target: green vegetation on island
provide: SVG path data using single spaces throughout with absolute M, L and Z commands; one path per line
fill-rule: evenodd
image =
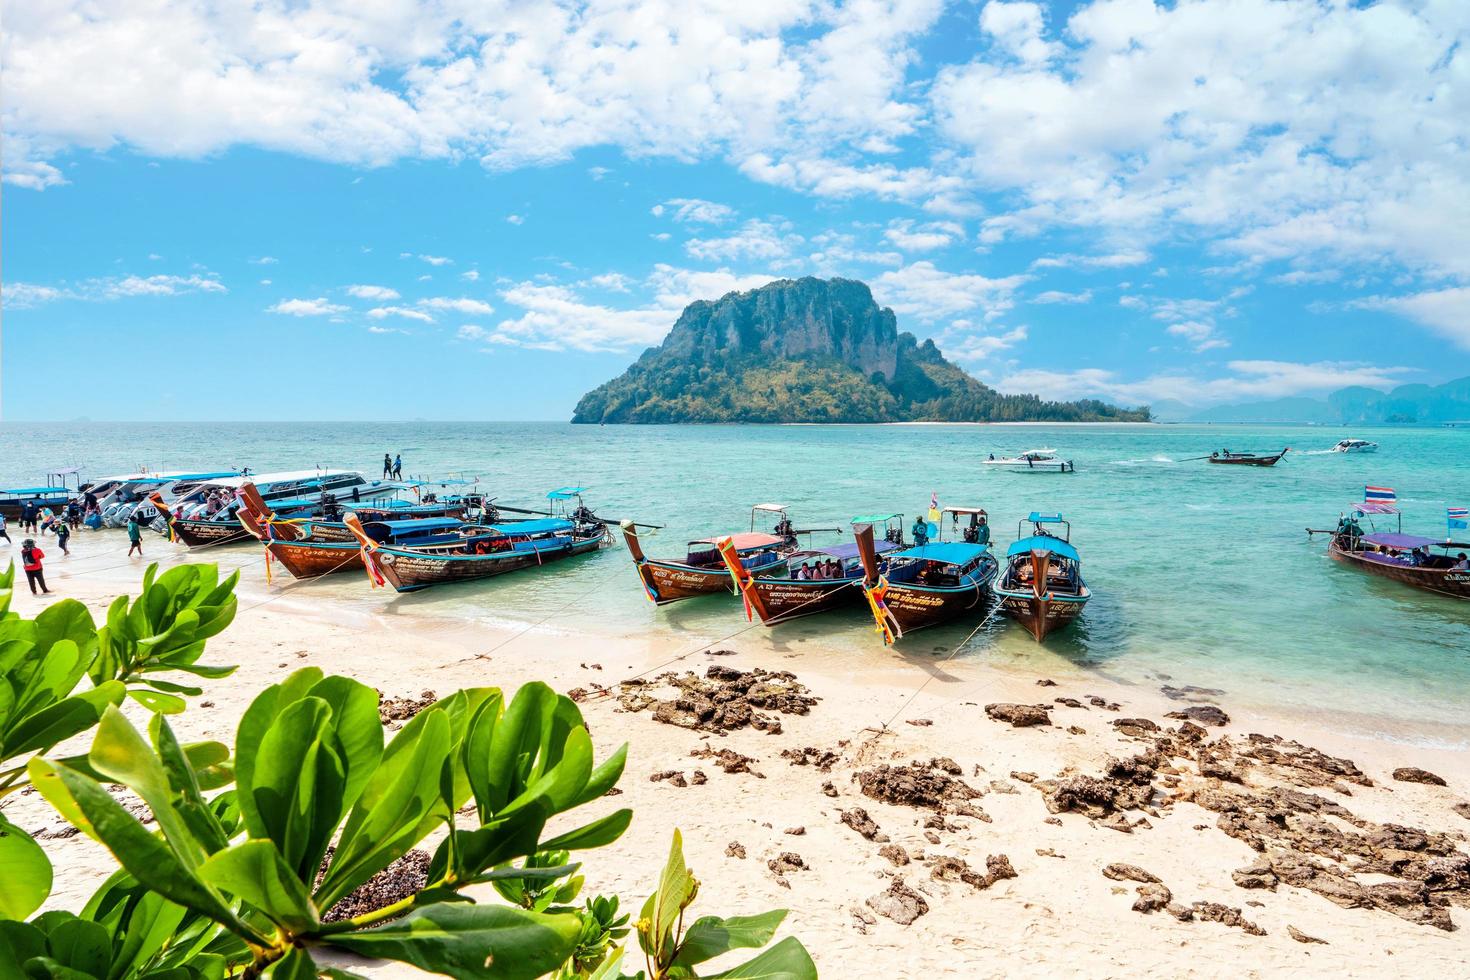
M 586 394 L 576 406 L 573 423 L 861 423 L 915 421 L 1149 421 L 1148 409 L 1126 410 L 1099 401 L 1051 402 L 1032 395 L 1007 395 L 995 391 L 945 359 L 931 339 L 919 343 L 911 333 L 898 333 L 893 311 L 877 306 L 867 285 L 853 280 L 806 278 L 776 281 L 758 289 L 688 305 L 661 346 L 647 350 L 624 374 Z

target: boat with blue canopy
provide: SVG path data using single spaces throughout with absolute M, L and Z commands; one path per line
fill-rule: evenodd
M 974 517 L 977 523 L 986 516 L 982 508 L 971 507 L 941 509 L 937 525 L 928 525 L 936 530 L 939 538 L 920 545 L 888 553 L 881 564 L 872 523 L 860 523 L 854 531 L 865 574 L 862 589 L 885 644 L 891 644 L 911 632 L 985 609 L 986 601 L 999 566 L 987 543 L 944 540 L 946 516 L 961 515 Z
M 453 540 L 414 544 L 381 543 L 373 539 L 355 513 L 344 516 L 358 541 L 361 560 L 374 587 L 387 584 L 399 592 L 416 591 L 437 584 L 477 580 L 593 552 L 610 544 L 608 522 L 595 516 L 582 500 L 586 489 L 567 487 L 546 494 L 553 516 L 489 524 L 463 525 Z
M 738 564 L 752 577 L 781 576 L 788 571 L 788 556 L 798 549 L 797 535 L 810 532 L 794 530 L 786 504 L 762 503 L 752 506 L 749 531 L 688 540 L 683 558 L 656 558 L 645 555 L 636 527 L 630 522 L 623 522 L 621 529 L 647 598 L 659 606 L 697 596 L 737 591 L 739 586 L 727 570 L 721 542 L 728 542 Z M 756 530 L 757 521 L 774 520 L 771 533 Z
M 787 568 L 779 575 L 756 576 L 743 563 L 735 541 L 732 536 L 720 539 L 718 545 L 722 558 L 743 599 L 748 621 L 759 616 L 764 625 L 769 626 L 842 607 L 861 607 L 865 573 L 856 541 L 827 547 L 798 550 L 787 555 Z M 874 542 L 875 551 L 881 556 L 900 549 L 900 543 L 881 539 Z
M 1006 565 L 993 588 L 1004 613 L 1020 622 L 1040 643 L 1050 632 L 1076 621 L 1090 597 L 1090 591 L 1082 578 L 1079 553 L 1070 540 L 1070 523 L 1059 513 L 1032 512 L 1018 525 L 1017 540 L 1007 548 Z
M 494 523 L 501 515 L 489 512 L 484 494 L 477 491 L 474 481 L 452 481 L 438 482 L 415 480 L 386 484 L 377 492 L 367 495 L 362 492 L 279 499 L 266 502 L 252 483 L 245 483 L 240 489 L 242 523 L 247 517 L 269 531 L 272 539 L 329 541 L 354 543 L 357 539 L 345 523 L 345 514 L 354 512 L 362 523 L 421 519 L 452 518 L 461 523 Z M 412 499 L 402 496 L 407 490 L 413 493 Z
M 261 541 L 265 552 L 267 583 L 273 579 L 273 564 L 278 563 L 295 579 L 312 579 L 361 567 L 361 544 L 355 536 L 349 541 L 325 540 L 310 536 L 299 538 L 283 538 L 274 536 L 279 528 L 292 526 L 278 522 L 262 523 L 256 520 L 253 510 L 243 508 L 239 517 L 249 533 Z M 441 545 L 464 545 L 477 535 L 496 533 L 490 526 L 472 524 L 453 517 L 359 521 L 364 534 L 378 544 L 417 547 Z
M 292 509 L 275 515 L 284 518 L 306 517 L 333 501 L 369 501 L 394 497 L 401 491 L 402 485 L 393 481 L 370 480 L 357 471 L 317 469 L 252 475 L 247 473 L 199 483 L 193 490 L 170 505 L 159 498 L 152 501 L 165 517 L 166 529 L 171 539 L 182 542 L 191 549 L 248 540 L 251 536 L 239 519 L 239 513 L 244 503 L 243 488 L 248 484 L 254 487 L 262 500 L 273 508 L 276 501 L 290 501 Z

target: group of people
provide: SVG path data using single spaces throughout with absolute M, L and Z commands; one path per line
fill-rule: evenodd
M 383 479 L 402 479 L 402 462 L 401 453 L 395 456 L 385 452 L 383 462 Z
M 840 562 L 832 558 L 801 565 L 797 568 L 793 577 L 799 581 L 836 580 L 845 578 Z

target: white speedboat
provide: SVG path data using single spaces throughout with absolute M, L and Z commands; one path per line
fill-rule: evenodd
M 1333 446 L 1331 451 L 1335 453 L 1367 453 L 1376 452 L 1379 447 L 1377 443 L 1359 439 L 1343 439 Z
M 1033 473 L 1067 473 L 1076 472 L 1073 461 L 1060 459 L 1054 449 L 1032 449 L 1011 458 L 996 458 L 993 454 L 982 463 L 987 466 L 1012 472 Z

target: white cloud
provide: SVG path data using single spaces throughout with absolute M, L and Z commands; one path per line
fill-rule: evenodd
M 467 281 L 474 282 L 480 280 L 480 274 L 477 270 L 471 269 L 460 274 L 460 279 Z
M 524 216 L 513 213 L 506 216 L 505 221 L 513 225 L 520 225 L 524 223 Z
M 1002 50 L 1028 64 L 1044 62 L 1057 54 L 1060 47 L 1043 40 L 1044 18 L 1042 9 L 1038 4 L 1029 2 L 1003 2 L 992 0 L 982 8 L 979 24 L 983 32 L 992 36 Z
M 589 167 L 587 172 L 594 181 L 600 181 L 606 176 L 612 172 L 609 168 L 598 166 Z
M 1073 267 L 1094 268 L 1123 268 L 1144 264 L 1150 260 L 1150 256 L 1146 251 L 1126 250 L 1096 255 L 1063 254 L 1047 256 L 1035 260 L 1032 264 L 1032 269 Z
M 375 319 L 384 319 L 391 316 L 427 323 L 434 323 L 433 317 L 419 310 L 398 306 L 386 306 L 371 309 L 367 311 L 367 315 Z
M 661 216 L 667 212 L 671 212 L 670 216 L 675 222 L 686 223 L 721 224 L 733 219 L 736 215 L 736 211 L 727 205 L 696 198 L 674 198 L 653 207 L 650 212 L 655 216 Z
M 293 299 L 283 300 L 268 308 L 266 312 L 302 317 L 332 315 L 347 312 L 348 308 L 338 304 L 334 304 L 323 297 L 312 299 Z
M 586 280 L 585 285 L 614 292 L 625 293 L 629 292 L 629 288 L 632 284 L 632 280 L 620 273 L 613 272 L 593 276 Z
M 948 246 L 955 241 L 964 237 L 964 227 L 958 223 L 947 221 L 919 223 L 906 219 L 892 221 L 883 236 L 896 247 L 906 252 L 923 251 L 930 251 Z
M 1470 287 L 1459 286 L 1394 297 L 1372 297 L 1357 301 L 1351 305 L 1361 308 L 1385 310 L 1416 321 L 1464 349 L 1470 349 Z
M 669 311 L 660 308 L 622 310 L 588 302 L 565 286 L 520 282 L 500 293 L 506 302 L 524 311 L 520 318 L 502 320 L 488 339 L 492 342 L 546 349 L 570 348 L 587 351 L 623 350 L 632 347 L 656 344 L 673 324 Z
M 66 297 L 65 292 L 58 288 L 22 282 L 9 282 L 0 284 L 0 294 L 5 308 L 24 309 L 41 305 Z
M 435 310 L 450 310 L 470 315 L 491 315 L 495 309 L 489 304 L 479 300 L 464 298 L 433 297 L 425 299 L 419 301 L 418 305 Z
M 265 265 L 272 265 L 278 263 L 278 259 L 271 256 L 263 256 L 249 259 L 250 264 Z
M 804 240 L 790 231 L 787 224 L 778 225 L 764 220 L 750 219 L 728 236 L 715 238 L 692 238 L 685 243 L 685 251 L 694 258 L 710 260 L 758 260 L 767 261 L 789 257 Z
M 354 297 L 376 301 L 388 301 L 400 298 L 400 294 L 395 290 L 388 287 L 366 284 L 357 284 L 346 287 L 346 291 Z
M 1093 396 L 1128 406 L 1163 400 L 1177 400 L 1194 406 L 1248 399 L 1265 399 L 1304 394 L 1320 394 L 1353 384 L 1384 389 L 1401 383 L 1410 369 L 1345 362 L 1300 363 L 1262 360 L 1240 360 L 1227 362 L 1230 374 L 1209 378 L 1187 373 L 1162 373 L 1131 381 L 1120 378 L 1116 372 L 1099 369 L 1064 371 L 1020 368 L 997 381 L 996 388 L 1007 393 L 1033 393 L 1048 399 L 1071 399 Z
M 981 361 L 989 359 L 1001 351 L 1009 349 L 1028 337 L 1028 327 L 1020 326 L 999 334 L 977 333 L 966 330 L 948 331 L 938 341 L 945 354 L 954 359 L 964 361 Z
M 1172 335 L 1181 337 L 1188 341 L 1196 352 L 1200 352 L 1230 346 L 1228 341 L 1215 335 L 1215 324 L 1192 320 L 1185 320 L 1172 323 L 1166 328 L 1166 332 Z
M 1040 293 L 1032 298 L 1031 302 L 1038 304 L 1085 304 L 1091 302 L 1093 295 L 1091 290 L 1085 290 L 1076 293 L 1072 293 L 1056 290 L 1048 290 Z
M 881 274 L 873 284 L 874 293 L 880 303 L 893 308 L 897 313 L 915 316 L 927 321 L 958 314 L 977 312 L 987 321 L 994 319 L 1014 306 L 1014 291 L 1028 280 L 1029 276 L 1015 275 L 994 279 L 978 275 L 949 273 L 936 268 L 932 262 L 923 261 Z
M 417 257 L 422 261 L 434 266 L 443 266 L 452 264 L 453 260 L 446 257 L 425 254 L 421 254 Z
M 767 273 L 735 274 L 726 269 L 710 271 L 680 268 L 657 263 L 645 284 L 653 291 L 655 303 L 667 311 L 678 311 L 696 300 L 716 300 L 731 292 L 744 292 L 765 285 L 779 277 Z M 667 322 L 671 327 L 673 320 L 671 316 Z

